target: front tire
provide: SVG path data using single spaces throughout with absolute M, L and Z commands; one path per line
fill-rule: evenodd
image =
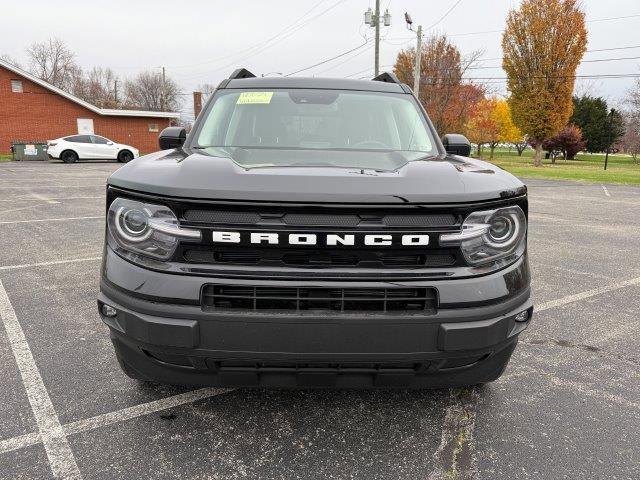
M 73 163 L 77 162 L 78 158 L 79 158 L 76 152 L 75 152 L 71 150 L 65 150 L 67 151 L 63 151 L 60 155 L 60 159 L 65 163 Z
M 117 159 L 119 163 L 127 163 L 133 159 L 134 158 L 133 153 L 128 150 L 124 150 L 120 152 L 119 153 Z

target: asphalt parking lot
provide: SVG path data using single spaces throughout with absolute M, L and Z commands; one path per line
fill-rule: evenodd
M 0 477 L 10 479 L 82 478 L 89 479 L 132 478 L 299 478 L 426 479 L 587 478 L 640 479 L 640 188 L 530 180 L 530 251 L 536 312 L 532 327 L 523 336 L 506 373 L 499 381 L 481 388 L 416 392 L 390 391 L 308 391 L 187 389 L 139 384 L 123 375 L 117 365 L 107 333 L 95 311 L 103 236 L 105 178 L 120 165 L 112 163 L 71 164 L 28 162 L 0 164 Z

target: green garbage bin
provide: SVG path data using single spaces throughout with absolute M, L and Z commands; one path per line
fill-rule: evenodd
M 14 141 L 11 146 L 13 160 L 18 161 L 23 161 L 36 160 L 43 161 L 48 160 L 47 147 L 47 142 L 39 141 Z

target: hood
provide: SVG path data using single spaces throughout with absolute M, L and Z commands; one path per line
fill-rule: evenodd
M 365 152 L 374 157 L 368 165 L 376 165 L 376 169 L 361 167 L 362 152 L 330 152 L 341 159 L 340 166 L 325 166 L 306 160 L 312 166 L 304 166 L 288 161 L 285 166 L 273 166 L 274 161 L 252 163 L 252 168 L 244 167 L 233 158 L 233 152 L 217 152 L 213 154 L 177 149 L 150 154 L 131 161 L 112 174 L 108 181 L 109 185 L 136 191 L 172 197 L 217 200 L 319 203 L 368 203 L 387 204 L 410 203 L 462 203 L 504 198 L 523 193 L 523 184 L 516 177 L 489 163 L 458 156 L 437 156 L 424 159 L 398 158 L 398 152 Z M 306 151 L 295 154 L 305 155 Z

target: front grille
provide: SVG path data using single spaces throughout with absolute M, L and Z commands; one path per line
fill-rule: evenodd
M 449 227 L 458 225 L 459 221 L 456 215 L 447 213 L 415 214 L 364 213 L 360 214 L 349 214 L 334 212 L 329 213 L 315 212 L 288 212 L 280 210 L 268 211 L 219 210 L 199 209 L 192 208 L 185 210 L 182 216 L 188 222 L 211 224 L 240 225 L 270 225 L 324 227 L 356 227 L 364 225 L 375 225 L 393 227 Z
M 254 265 L 265 266 L 288 266 L 336 268 L 343 267 L 378 268 L 411 267 L 429 267 L 433 268 L 454 266 L 456 258 L 453 250 L 445 249 L 429 251 L 425 253 L 407 253 L 400 251 L 393 252 L 365 251 L 310 250 L 280 249 L 256 249 L 239 247 L 232 250 L 218 250 L 213 248 L 189 247 L 183 251 L 183 258 L 187 263 L 200 264 Z
M 255 205 L 249 206 L 235 206 L 226 205 L 212 206 L 189 204 L 178 211 L 181 221 L 186 227 L 199 228 L 203 233 L 203 241 L 199 244 L 184 242 L 177 249 L 174 260 L 188 264 L 192 267 L 219 266 L 227 269 L 233 266 L 241 267 L 319 269 L 361 269 L 367 271 L 397 269 L 447 269 L 464 263 L 458 248 L 442 248 L 437 245 L 438 235 L 444 232 L 458 231 L 463 216 L 456 212 L 437 209 L 431 210 L 414 207 L 363 207 Z M 313 246 L 291 246 L 283 240 L 291 233 L 318 233 L 318 244 Z M 357 246 L 347 245 L 330 246 L 322 244 L 321 238 L 328 233 L 343 234 L 355 234 Z M 248 232 L 272 232 L 280 234 L 281 244 L 276 245 L 248 243 Z M 368 233 L 394 235 L 393 246 L 363 246 L 361 237 Z M 211 231 L 241 232 L 243 241 L 237 244 L 225 244 L 211 241 Z M 400 244 L 399 237 L 405 234 L 430 234 L 430 244 L 427 248 Z
M 434 288 L 342 288 L 320 287 L 289 287 L 222 285 L 207 284 L 203 286 L 201 298 L 202 309 L 208 310 L 290 311 L 311 311 L 316 310 L 342 312 L 364 311 L 369 312 L 409 312 L 435 314 L 437 305 L 437 294 Z

